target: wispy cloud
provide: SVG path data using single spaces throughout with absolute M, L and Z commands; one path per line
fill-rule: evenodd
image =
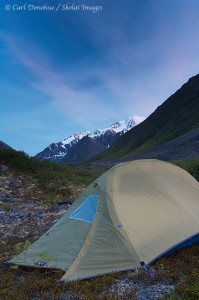
M 5 100 L 1 110 L 3 124 L 9 124 L 8 129 L 23 140 L 23 134 L 27 129 L 35 139 L 34 146 L 41 149 L 41 144 L 47 139 L 51 142 L 64 138 L 74 130 L 95 129 L 104 126 L 109 126 L 111 122 L 134 115 L 148 115 L 199 70 L 199 40 L 198 1 L 194 1 L 190 4 L 187 0 L 165 1 L 132 0 L 118 1 L 111 0 L 104 3 L 104 12 L 97 14 L 72 13 L 48 14 L 42 15 L 42 12 L 31 14 L 11 13 L 3 12 L 2 19 L 4 24 L 0 32 L 0 39 L 3 43 L 0 50 L 2 57 L 3 67 L 0 71 L 1 87 L 1 92 Z M 39 143 L 36 136 L 40 136 Z
M 3 39 L 12 55 L 13 62 L 20 64 L 26 68 L 30 73 L 29 84 L 35 89 L 48 96 L 50 100 L 49 105 L 54 105 L 54 108 L 67 116 L 72 116 L 73 120 L 81 124 L 86 124 L 97 119 L 108 119 L 113 112 L 113 103 L 107 98 L 102 100 L 102 89 L 97 85 L 94 87 L 88 85 L 90 80 L 102 81 L 99 75 L 99 71 L 92 67 L 85 68 L 85 65 L 79 68 L 74 68 L 74 71 L 64 71 L 58 70 L 53 65 L 53 61 L 48 58 L 46 54 L 38 50 L 36 46 L 18 38 L 18 37 L 10 35 L 5 35 L 1 34 L 0 37 Z
M 118 7 L 114 11 L 111 19 L 106 15 L 105 21 L 109 25 L 108 29 L 104 26 L 99 26 L 101 19 L 86 19 L 86 16 L 81 16 L 85 23 L 84 32 L 94 47 L 99 49 L 100 54 L 96 60 L 92 58 L 86 58 L 68 65 L 67 59 L 62 67 L 58 69 L 53 53 L 48 52 L 47 45 L 43 48 L 39 45 L 14 35 L 1 33 L 0 36 L 12 54 L 13 61 L 25 67 L 30 73 L 28 80 L 31 87 L 49 98 L 49 104 L 58 112 L 82 126 L 93 124 L 102 123 L 106 120 L 115 119 L 134 114 L 148 115 L 185 81 L 197 71 L 199 64 L 198 54 L 199 44 L 197 37 L 198 30 L 194 29 L 192 35 L 186 28 L 178 34 L 171 32 L 172 24 L 166 28 L 159 18 L 156 22 L 162 26 L 154 27 L 149 38 L 141 33 L 148 32 L 139 18 L 140 28 L 128 30 L 127 22 L 118 17 Z M 188 40 L 195 42 L 195 47 L 184 43 L 184 36 Z M 130 14 L 126 12 L 124 17 L 129 18 Z M 131 21 L 130 25 L 135 26 L 138 24 Z M 160 7 L 155 16 L 162 12 Z M 115 19 L 117 19 L 117 27 L 115 27 Z

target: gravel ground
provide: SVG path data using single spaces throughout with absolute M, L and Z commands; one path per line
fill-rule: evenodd
M 139 300 L 146 300 L 159 299 L 165 295 L 165 294 L 170 293 L 173 291 L 174 287 L 173 285 L 168 284 L 165 282 L 152 282 L 146 283 L 145 281 L 124 279 L 125 280 L 116 280 L 116 282 L 105 292 L 108 294 L 112 295 L 117 294 L 118 296 L 127 295 L 131 293 L 131 292 L 135 290 L 136 296 Z
M 10 239 L 28 240 L 32 242 L 41 236 L 41 234 L 47 231 L 61 216 L 69 206 L 63 200 L 63 205 L 55 205 L 49 209 L 45 206 L 45 197 L 39 188 L 36 180 L 29 176 L 21 174 L 18 174 L 5 166 L 0 165 L 0 247 L 7 244 Z M 1 257 L 5 260 L 13 253 L 3 252 L 1 250 Z
M 6 167 L 0 165 L 0 246 L 5 245 L 9 239 L 16 236 L 24 240 L 28 239 L 30 237 L 34 240 L 38 238 L 41 234 L 40 229 L 47 231 L 66 210 L 70 204 L 55 205 L 50 209 L 46 209 L 42 200 L 43 195 L 38 189 L 36 181 L 30 177 L 21 175 L 17 175 Z M 134 291 L 138 300 L 144 300 L 161 299 L 162 296 L 173 291 L 174 286 L 165 282 L 136 279 L 133 275 L 132 279 L 127 276 L 128 278 L 120 280 L 116 280 L 103 294 L 115 297 L 116 294 L 119 297 L 127 296 L 126 300 L 131 298 L 130 294 Z M 84 299 L 68 292 L 55 300 L 91 300 L 92 299 Z M 0 254 L 4 261 L 12 254 L 10 253 L 6 252 Z M 43 300 L 37 297 L 31 300 Z M 48 300 L 54 300 L 56 299 L 50 298 Z

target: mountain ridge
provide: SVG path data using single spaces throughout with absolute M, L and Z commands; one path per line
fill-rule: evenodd
M 165 101 L 147 118 L 140 124 L 130 130 L 114 144 L 111 148 L 106 150 L 102 153 L 95 157 L 94 157 L 92 161 L 123 159 L 132 159 L 136 156 L 142 157 L 142 154 L 146 153 L 171 141 L 199 127 L 199 74 L 190 78 L 187 83 L 186 83 Z
M 35 158 L 43 160 L 48 160 L 53 162 L 74 163 L 81 163 L 97 154 L 102 152 L 107 148 L 113 145 L 120 137 L 142 121 L 144 118 L 142 117 L 134 116 L 125 120 L 119 121 L 115 123 L 108 127 L 102 129 L 98 129 L 94 131 L 84 131 L 78 134 L 74 133 L 67 138 L 57 143 L 52 143 L 42 151 L 35 156 Z M 87 143 L 87 145 L 84 144 Z
M 2 141 L 0 139 L 0 150 L 6 150 L 13 149 L 11 147 Z

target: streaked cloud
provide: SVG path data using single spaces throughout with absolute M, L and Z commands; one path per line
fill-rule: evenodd
M 193 0 L 191 4 L 185 0 L 167 1 L 163 3 L 158 1 L 125 0 L 124 2 L 111 0 L 104 3 L 104 10 L 102 14 L 67 14 L 44 14 L 39 13 L 31 14 L 3 14 L 2 19 L 5 23 L 0 32 L 2 47 L 0 51 L 3 62 L 3 66 L 0 71 L 0 78 L 3 89 L 2 95 L 6 100 L 1 112 L 4 116 L 4 124 L 9 120 L 9 132 L 15 131 L 19 134 L 27 129 L 32 136 L 36 137 L 37 132 L 40 139 L 37 143 L 40 151 L 43 146 L 41 133 L 46 136 L 43 140 L 53 142 L 57 133 L 57 141 L 66 137 L 73 131 L 93 130 L 107 126 L 116 121 L 134 115 L 146 117 L 193 75 L 197 74 L 199 69 L 199 24 L 198 13 L 199 5 L 198 1 Z

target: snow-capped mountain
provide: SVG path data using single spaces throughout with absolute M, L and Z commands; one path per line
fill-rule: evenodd
M 42 160 L 48 160 L 54 162 L 79 163 L 85 161 L 95 155 L 103 151 L 108 147 L 112 146 L 116 141 L 120 137 L 132 128 L 144 120 L 144 117 L 133 116 L 135 117 L 120 121 L 113 124 L 109 127 L 102 129 L 98 129 L 93 132 L 89 131 L 85 131 L 78 134 L 76 132 L 69 137 L 57 143 L 53 143 L 51 144 L 41 152 L 36 155 L 35 157 Z

